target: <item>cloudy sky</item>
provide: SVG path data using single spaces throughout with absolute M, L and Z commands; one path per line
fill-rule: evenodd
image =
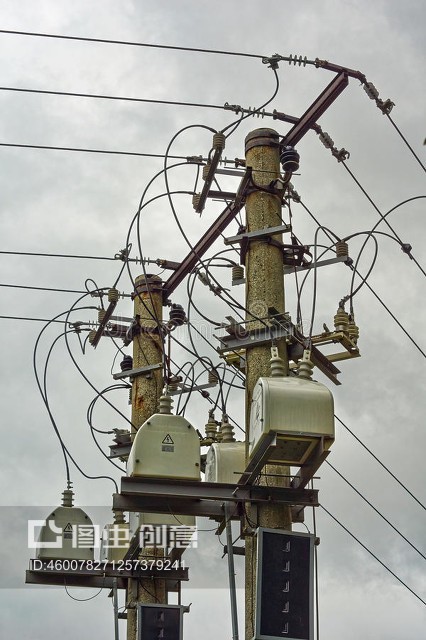
M 171 156 L 208 155 L 212 135 L 205 127 L 220 130 L 235 120 L 235 114 L 219 109 L 17 92 L 11 88 L 93 94 L 223 106 L 226 102 L 247 108 L 263 105 L 276 91 L 274 73 L 257 58 L 35 37 L 0 32 L 0 156 L 0 171 L 1 371 L 2 588 L 0 627 L 2 637 L 28 639 L 114 637 L 112 608 L 106 592 L 87 602 L 75 602 L 61 589 L 23 587 L 24 572 L 29 556 L 22 535 L 25 519 L 59 504 L 66 480 L 62 453 L 38 391 L 32 367 L 33 349 L 43 322 L 7 318 L 50 319 L 72 307 L 79 294 L 20 288 L 5 285 L 85 292 L 85 281 L 92 278 L 98 288 L 113 286 L 122 265 L 117 261 L 15 255 L 7 252 L 59 254 L 113 258 L 127 244 L 129 227 L 148 183 L 164 167 L 162 158 L 20 148 L 12 145 L 48 146 L 163 155 L 175 133 L 185 128 L 170 148 Z M 267 55 L 298 55 L 326 60 L 363 72 L 384 98 L 395 102 L 392 118 L 424 164 L 424 37 L 425 7 L 421 0 L 350 0 L 239 2 L 100 0 L 18 0 L 0 0 L 0 29 Z M 416 265 L 389 236 L 377 235 L 378 254 L 366 286 L 353 298 L 362 358 L 342 363 L 339 388 L 317 376 L 333 389 L 337 415 L 424 505 L 425 501 L 424 302 L 424 200 L 416 198 L 389 215 L 388 220 L 402 241 L 412 245 Z M 320 635 L 329 640 L 420 639 L 426 622 L 425 606 L 370 556 L 322 510 L 318 508 Z M 424 172 L 392 125 L 355 79 L 319 121 L 338 147 L 350 151 L 349 168 L 382 214 L 404 200 L 425 195 Z M 320 224 L 342 237 L 371 230 L 381 216 L 342 166 L 311 132 L 299 143 L 300 173 L 292 179 L 295 188 Z M 424 600 L 426 596 L 424 559 L 374 512 L 325 464 L 319 471 L 320 502 Z M 424 555 L 425 551 L 426 512 L 339 423 L 330 462 Z M 87 475 L 121 477 L 94 445 L 86 419 L 87 408 L 96 393 L 83 379 L 70 358 L 63 338 L 59 338 L 50 355 L 46 385 L 52 413 L 70 451 Z M 194 603 L 185 619 L 185 640 L 232 637 L 225 561 L 216 535 L 204 533 L 199 555 L 191 553 L 192 580 L 186 588 L 184 603 Z M 188 250 L 166 198 L 161 197 L 143 210 L 140 220 L 140 249 L 134 228 L 131 232 L 132 255 L 181 261 Z M 279 90 L 267 109 L 300 116 L 334 76 L 325 70 L 279 63 Z M 319 269 L 314 331 L 321 332 L 324 321 L 331 327 L 339 300 L 351 290 L 351 271 L 341 264 Z M 116 348 L 106 339 L 82 356 L 76 334 L 68 339 L 74 359 L 99 392 L 111 384 Z M 223 203 L 209 202 L 201 218 L 192 209 L 190 194 L 174 197 L 176 214 L 191 243 L 196 241 L 223 208 Z M 71 471 L 78 505 L 109 507 L 114 487 L 110 480 L 87 480 L 73 467 Z M 244 157 L 244 135 L 260 126 L 273 127 L 283 136 L 290 126 L 270 119 L 248 119 L 227 139 L 226 158 Z M 221 323 L 230 309 L 198 281 L 193 288 L 193 301 L 204 314 Z M 303 244 L 314 244 L 316 225 L 301 205 L 292 205 L 294 232 Z M 168 172 L 170 190 L 193 191 L 196 175 L 195 167 L 182 166 Z M 105 430 L 127 426 L 124 418 L 100 401 L 94 412 L 94 426 Z M 206 421 L 209 404 L 193 394 L 186 409 L 187 418 L 201 431 Z M 44 332 L 36 359 L 41 376 L 50 347 L 64 327 L 56 323 Z M 234 420 L 243 426 L 244 395 L 237 390 L 230 392 L 227 409 Z M 312 278 L 308 278 L 301 301 L 304 322 L 309 324 L 313 297 Z M 365 275 L 375 260 L 375 244 L 370 240 L 358 263 Z M 287 307 L 295 319 L 297 304 L 294 278 L 286 278 Z M 111 402 L 128 416 L 127 391 L 111 392 Z M 96 308 L 72 312 L 71 321 L 96 322 Z M 161 175 L 148 189 L 144 202 L 166 191 Z M 192 310 L 192 320 L 215 345 L 211 327 Z M 194 338 L 198 353 L 218 360 L 213 349 L 200 338 Z M 356 260 L 365 237 L 360 235 L 349 242 L 350 255 Z M 220 176 L 219 185 L 226 190 L 235 189 L 239 178 Z M 231 289 L 229 269 L 213 271 L 223 286 Z M 187 305 L 186 285 L 180 285 L 172 302 Z M 117 309 L 124 316 L 133 315 L 130 300 L 124 296 Z M 181 366 L 189 357 L 176 345 L 171 355 Z M 117 286 L 126 295 L 132 290 L 126 271 Z M 100 300 L 88 297 L 76 306 L 97 306 Z M 80 599 L 95 595 L 80 589 L 71 593 Z M 326 234 L 318 233 L 318 245 L 330 246 Z M 179 329 L 179 339 L 189 346 L 187 330 Z M 100 436 L 100 445 L 107 452 L 110 436 Z M 216 243 L 210 255 L 225 249 L 222 241 Z M 241 287 L 230 292 L 242 302 Z M 306 513 L 306 525 L 312 530 L 312 515 Z M 131 264 L 133 278 L 142 268 Z M 243 566 L 237 565 L 241 585 Z M 383 223 L 377 229 L 391 234 Z

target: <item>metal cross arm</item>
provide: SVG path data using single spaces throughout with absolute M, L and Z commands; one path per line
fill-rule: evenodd
M 341 71 L 329 84 L 319 96 L 284 137 L 282 143 L 283 146 L 294 146 L 298 143 L 308 130 L 312 128 L 315 123 L 348 85 L 348 76 L 345 71 Z
M 196 265 L 201 258 L 243 207 L 245 199 L 245 194 L 251 180 L 251 168 L 247 167 L 238 189 L 234 202 L 228 205 L 225 209 L 184 259 L 176 270 L 164 284 L 163 293 L 164 291 L 163 302 L 167 299 Z

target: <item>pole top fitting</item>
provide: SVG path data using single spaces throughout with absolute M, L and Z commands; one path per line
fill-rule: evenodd
M 245 150 L 246 154 L 250 149 L 257 147 L 264 146 L 278 148 L 280 143 L 279 134 L 275 130 L 267 128 L 260 128 L 251 132 L 246 136 L 245 141 Z
M 135 296 L 139 294 L 146 293 L 156 293 L 162 291 L 162 281 L 160 277 L 156 275 L 148 274 L 143 274 L 136 277 L 135 282 Z

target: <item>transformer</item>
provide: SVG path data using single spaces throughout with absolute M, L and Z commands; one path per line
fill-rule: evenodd
M 174 515 L 171 513 L 160 513 L 130 512 L 129 516 L 130 540 L 141 528 L 146 532 L 158 527 L 160 530 L 164 527 L 177 527 L 181 526 L 188 527 L 195 527 L 196 523 L 196 519 L 195 516 L 189 515 Z
M 41 528 L 37 545 L 36 555 L 38 559 L 94 560 L 95 529 L 89 516 L 80 508 L 72 506 L 73 490 L 68 489 L 63 492 L 63 504 L 55 509 L 48 517 Z
M 212 444 L 208 451 L 206 460 L 205 477 L 206 482 L 214 482 L 236 484 L 245 469 L 245 442 L 227 442 L 225 443 L 216 443 Z
M 276 445 L 266 462 L 298 466 L 308 464 L 319 440 L 323 439 L 324 450 L 329 449 L 334 440 L 334 406 L 332 393 L 321 383 L 303 378 L 293 377 L 274 377 L 272 378 L 259 378 L 254 389 L 250 416 L 249 439 L 249 458 L 253 459 L 261 446 L 271 433 L 276 435 Z
M 155 477 L 177 479 L 200 480 L 200 443 L 197 433 L 190 423 L 183 417 L 165 413 L 159 413 L 152 416 L 142 425 L 136 434 L 127 463 L 127 475 L 133 477 Z
M 151 416 L 139 429 L 133 442 L 127 465 L 127 475 L 133 477 L 151 477 L 200 481 L 200 442 L 198 434 L 194 428 L 185 418 L 171 414 L 171 399 L 167 396 L 162 396 L 160 400 L 160 412 Z M 130 515 L 130 533 L 132 538 L 140 526 L 149 525 L 156 526 L 165 525 L 176 526 L 183 525 L 189 527 L 195 526 L 195 516 L 149 513 L 135 513 Z
M 100 562 L 114 562 L 122 560 L 128 550 L 130 540 L 129 527 L 129 523 L 124 522 L 116 523 L 105 525 L 102 535 L 100 549 Z

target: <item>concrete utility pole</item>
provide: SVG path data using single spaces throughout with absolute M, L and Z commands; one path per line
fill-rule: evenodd
M 268 314 L 268 307 L 274 307 L 280 314 L 285 312 L 283 263 L 282 234 L 275 234 L 268 238 L 250 239 L 245 261 L 246 273 L 246 328 L 251 331 L 264 328 L 265 323 L 252 317 L 265 318 Z M 246 165 L 253 168 L 253 183 L 264 189 L 280 176 L 279 141 L 278 133 L 270 129 L 258 129 L 248 134 L 245 141 Z M 246 205 L 247 232 L 278 226 L 281 221 L 281 197 L 258 189 L 253 191 L 247 196 Z M 248 449 L 250 407 L 254 387 L 259 377 L 268 377 L 270 373 L 271 344 L 246 348 L 246 453 Z M 245 550 L 245 598 L 246 640 L 252 640 L 254 633 L 256 567 L 256 548 L 253 538 L 246 537 Z M 291 518 L 290 507 L 283 505 L 263 505 L 258 507 L 257 513 L 252 509 L 250 516 L 259 526 L 271 528 L 291 529 Z M 266 480 L 269 486 L 288 486 L 288 478 L 289 468 L 275 465 L 266 465 L 265 473 L 278 474 L 282 477 L 272 475 Z M 276 345 L 288 371 L 288 357 L 285 339 L 279 339 Z
M 163 344 L 161 334 L 158 330 L 158 325 L 162 320 L 162 281 L 157 275 L 140 275 L 135 282 L 134 315 L 139 318 L 140 332 L 137 326 L 134 331 L 133 344 L 133 368 L 144 367 L 161 363 L 163 359 Z M 163 383 L 163 373 L 161 368 L 152 371 L 145 375 L 138 376 L 133 380 L 132 397 L 132 442 L 137 431 L 153 414 L 158 412 L 158 402 L 162 393 Z M 136 606 L 137 602 L 166 604 L 165 584 L 163 580 L 156 580 L 155 585 L 151 578 L 139 580 L 130 580 L 127 592 L 127 640 L 136 640 L 137 634 L 137 613 Z M 149 555 L 154 555 L 155 550 L 149 549 Z M 142 550 L 142 556 L 146 554 L 148 550 Z

